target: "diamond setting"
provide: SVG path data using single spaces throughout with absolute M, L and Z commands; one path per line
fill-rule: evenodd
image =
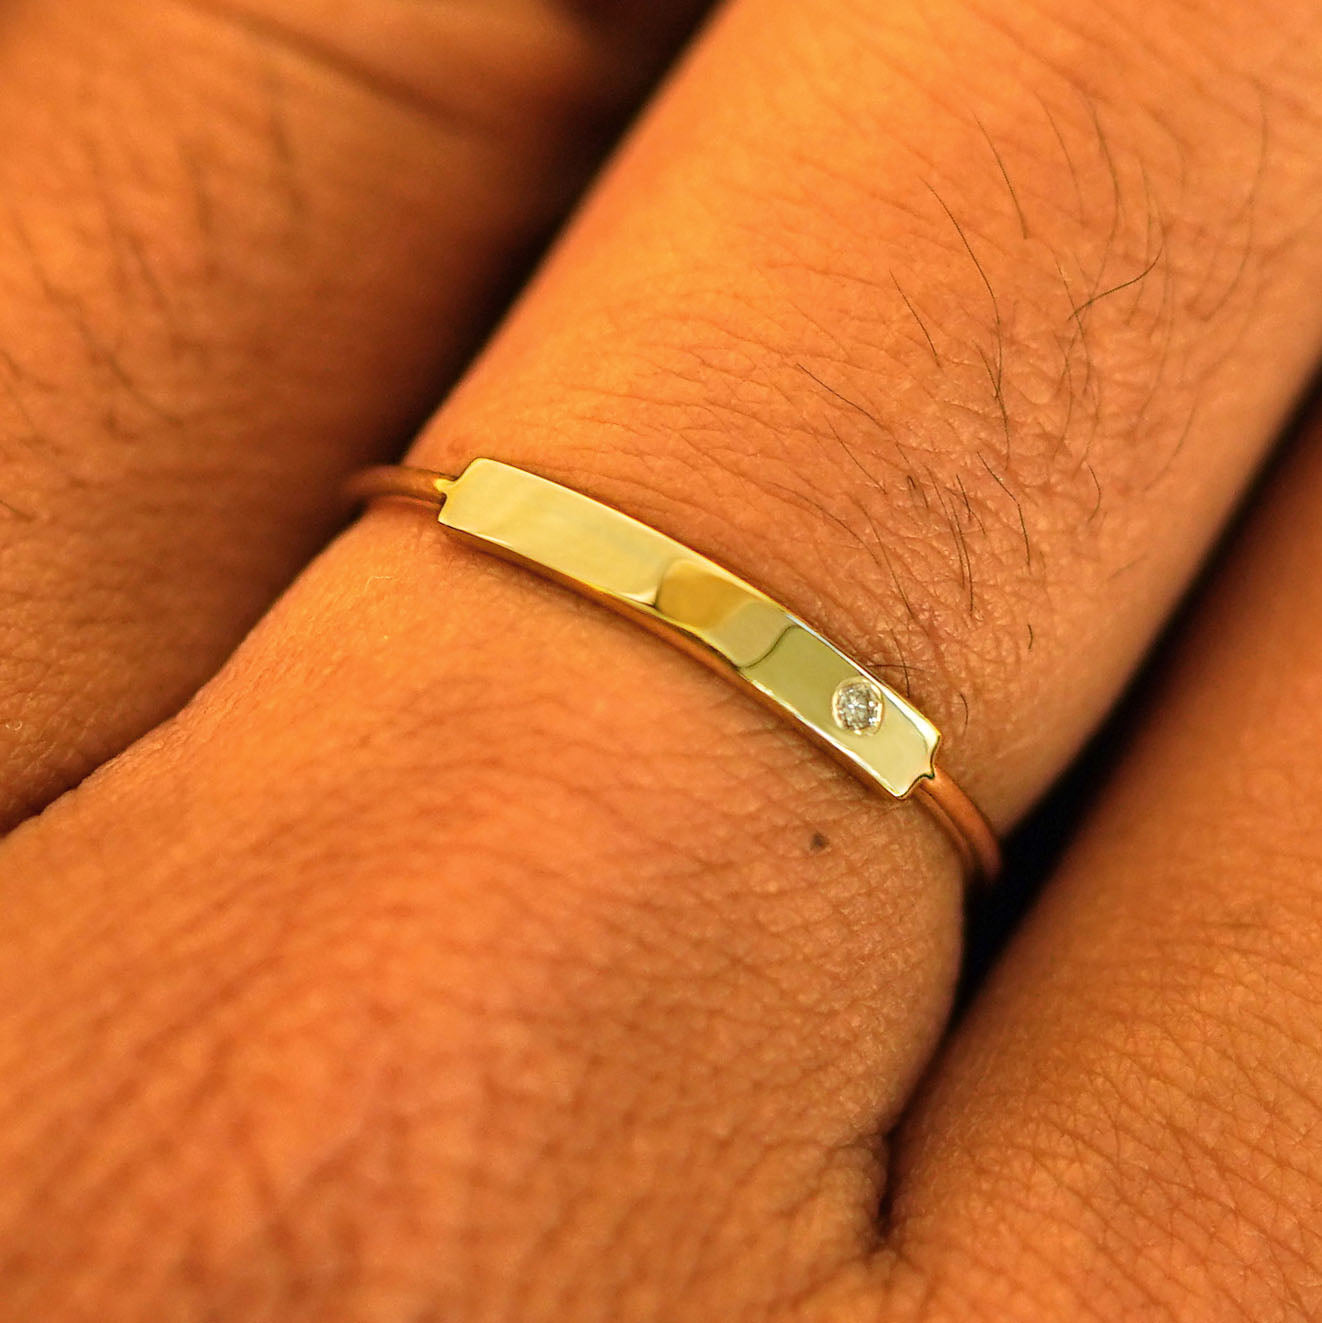
M 884 713 L 884 703 L 882 691 L 875 682 L 865 677 L 857 677 L 842 682 L 836 689 L 832 699 L 832 714 L 837 725 L 851 734 L 860 735 L 872 734 L 880 727 Z

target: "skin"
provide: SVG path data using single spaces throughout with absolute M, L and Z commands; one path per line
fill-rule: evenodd
M 180 714 L 159 725 L 325 535 L 341 473 L 394 438 L 456 368 L 522 249 L 563 200 L 587 89 L 638 87 L 691 10 L 632 7 L 347 5 L 334 25 L 309 4 L 172 7 L 164 37 L 137 6 L 18 6 L 0 45 L 17 144 L 9 241 L 0 340 L 12 359 L 2 495 L 14 508 L 0 579 L 18 604 L 0 675 L 16 711 L 0 779 L 14 821 L 119 749 L 126 750 L 0 843 L 0 1320 L 626 1320 L 1306 1319 L 1317 1315 L 1321 1042 L 1316 1031 L 1321 762 L 1313 753 L 1322 464 L 1307 437 L 1239 536 L 1134 725 L 1138 733 L 1067 858 L 960 1024 L 946 1037 L 960 953 L 961 884 L 949 844 L 913 807 L 879 805 L 790 730 L 636 626 L 442 537 L 416 510 L 378 508 L 320 553 Z M 734 0 L 704 32 L 412 454 L 450 472 L 479 452 L 522 463 L 621 506 L 748 575 L 899 684 L 946 731 L 945 764 L 1007 830 L 1064 770 L 1131 677 L 1297 403 L 1322 344 L 1318 218 L 1322 20 L 1312 6 L 1097 6 Z M 51 146 L 90 85 L 120 110 L 88 118 L 126 160 L 177 161 L 192 122 L 252 192 L 243 230 L 198 231 L 196 179 L 108 178 Z M 131 59 L 151 40 L 176 51 L 165 118 Z M 269 87 L 244 73 L 254 59 L 296 88 L 277 153 Z M 88 473 L 108 473 L 119 503 L 69 499 Z M 188 307 L 183 340 L 143 288 Z M 235 97 L 234 123 L 214 121 L 216 79 Z M 359 257 L 385 225 L 378 271 Z
M 684 3 L 639 29 L 517 0 L 483 7 L 341 4 L 333 22 L 320 5 L 232 0 L 85 0 L 57 7 L 20 0 L 2 18 L 0 273 L 0 482 L 5 520 L 0 688 L 9 698 L 0 732 L 0 828 L 37 810 L 189 698 L 342 517 L 334 493 L 352 468 L 396 453 L 467 358 L 509 285 L 581 180 L 601 141 L 693 13 Z

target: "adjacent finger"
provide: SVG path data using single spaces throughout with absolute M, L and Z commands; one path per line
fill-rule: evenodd
M 657 6 L 645 25 L 632 6 L 606 6 L 591 20 L 550 5 L 411 5 L 400 0 L 320 6 L 302 1 L 78 3 L 7 5 L 0 42 L 0 598 L 0 829 L 38 807 L 176 707 L 206 677 L 339 517 L 334 495 L 347 468 L 400 444 L 461 362 L 532 243 L 566 200 L 612 119 L 625 107 L 695 6 L 682 0 Z
M 191 710 L 8 843 L 0 1002 L 16 1008 L 4 1048 L 11 1114 L 8 1205 L 20 1280 L 49 1317 L 72 1279 L 90 1291 L 109 1279 L 143 1312 L 171 1299 L 183 1264 L 215 1313 L 296 1300 L 310 1318 L 386 1298 L 447 1317 L 765 1317 L 867 1263 L 880 1180 L 877 1135 L 899 1112 L 940 1031 L 957 963 L 960 894 L 953 853 L 909 804 L 887 812 L 784 728 L 659 642 L 552 587 L 450 544 L 415 510 L 380 511 L 322 557 Z M 946 727 L 946 761 L 1005 824 L 1057 773 L 1128 674 L 1296 395 L 1319 347 L 1322 259 L 1312 238 L 1318 130 L 1306 104 L 1322 73 L 1322 32 L 1311 5 L 1281 12 L 1287 38 L 1237 9 L 1216 24 L 1069 8 L 989 17 L 963 3 L 908 9 L 748 0 L 727 11 L 417 455 L 446 467 L 479 452 L 525 462 L 626 507 L 759 581 L 901 684 Z M 160 1226 L 164 1190 L 217 1190 L 183 1225 Z M 97 989 L 132 989 L 107 1036 Z M 170 1131 L 165 1148 L 143 1140 L 143 1114 Z M 236 1163 L 254 1178 L 236 1193 L 219 1175 Z M 126 1283 L 124 1246 L 149 1245 Z
M 1150 696 L 1151 720 L 1074 850 L 984 992 L 905 1136 L 895 1212 L 900 1253 L 937 1280 L 946 1310 L 971 1297 L 1005 1317 L 1311 1319 L 1321 1312 L 1322 1220 L 1322 1041 L 1316 1009 L 1322 997 L 1322 756 L 1322 582 L 1322 430 L 1316 428 L 1277 478 L 1205 602 L 1174 664 Z

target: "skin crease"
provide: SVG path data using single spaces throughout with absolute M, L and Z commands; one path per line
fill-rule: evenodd
M 0 488 L 3 492 L 0 643 L 0 829 L 37 809 L 190 697 L 336 524 L 336 488 L 351 468 L 397 449 L 468 355 L 510 280 L 574 190 L 596 147 L 694 13 L 691 3 L 654 5 L 645 45 L 618 32 L 625 8 L 587 18 L 549 4 L 419 6 L 403 0 L 351 0 L 331 6 L 264 0 L 235 5 L 201 0 L 83 0 L 57 5 L 21 0 L 0 17 L 0 191 Z
M 1075 1181 L 1076 1148 L 1037 1146 L 1053 1207 L 1013 1202 L 1028 1104 L 1047 1093 L 1068 1114 L 1094 1054 L 1125 1083 L 1107 1028 L 1130 1023 L 1122 953 L 1142 932 L 1115 935 L 1112 1002 L 1042 978 L 1059 967 L 1048 916 L 1022 984 L 1000 983 L 910 1126 L 882 1228 L 885 1142 L 937 1044 L 958 962 L 959 886 L 947 843 L 912 809 L 879 807 L 790 732 L 660 642 L 572 597 L 446 541 L 416 511 L 378 510 L 321 556 L 196 702 L 0 846 L 6 926 L 0 943 L 0 1318 L 549 1320 L 1103 1318 L 1291 1315 L 1293 1271 L 1258 1298 L 1215 1293 L 1209 1245 L 1234 1269 L 1297 1244 L 1269 1217 L 1251 1247 L 1210 1182 L 1192 1220 L 1171 1212 L 1185 1150 L 1131 1121 L 1153 1095 L 1141 1074 L 1119 1110 L 1075 1108 L 1094 1167 Z M 948 731 L 949 763 L 1006 826 L 1057 773 L 1122 684 L 1304 381 L 1322 333 L 1313 207 L 1322 33 L 1310 7 L 1285 8 L 1271 28 L 1246 11 L 1032 9 L 1011 18 L 952 2 L 905 10 L 744 0 L 709 34 L 416 454 L 441 466 L 488 447 L 607 497 L 743 570 L 895 676 Z M 1141 1190 L 1106 1163 L 1123 1120 L 1167 1160 Z M 1120 874 L 1153 851 L 1102 820 Z M 1038 1084 L 979 1085 L 1012 1049 Z M 1061 932 L 1092 876 L 1054 902 Z M 1239 1022 L 1221 1015 L 1226 1054 L 1239 1051 Z

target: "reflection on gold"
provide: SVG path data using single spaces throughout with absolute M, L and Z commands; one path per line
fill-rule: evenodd
M 933 761 L 940 737 L 936 728 L 901 696 L 872 675 L 884 698 L 881 725 L 871 733 L 855 733 L 841 727 L 832 712 L 832 697 L 843 682 L 867 673 L 815 631 L 751 585 L 661 533 L 597 501 L 528 472 L 493 460 L 477 459 L 446 487 L 439 521 L 445 526 L 533 569 L 587 591 L 610 606 L 641 618 L 658 632 L 680 639 L 693 653 L 723 672 L 732 673 L 762 700 L 784 712 L 858 774 L 899 798 L 908 795 L 919 781 L 934 776 Z

